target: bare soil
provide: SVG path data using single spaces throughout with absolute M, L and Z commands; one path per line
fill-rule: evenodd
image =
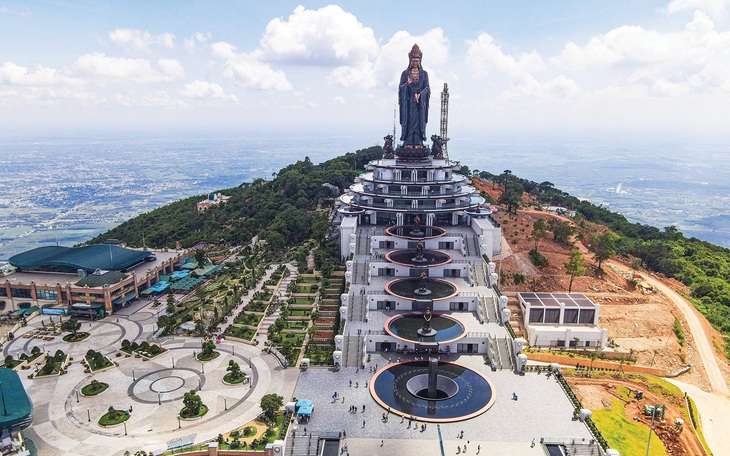
M 644 414 L 644 405 L 665 404 L 667 408 L 663 419 L 656 419 L 654 428 L 657 435 L 663 442 L 669 455 L 707 455 L 692 427 L 691 423 L 685 411 L 686 407 L 684 397 L 679 397 L 655 385 L 650 389 L 645 381 L 640 377 L 627 377 L 620 379 L 606 377 L 600 378 L 571 377 L 566 375 L 566 379 L 584 407 L 593 410 L 610 409 L 616 399 L 624 403 L 626 408 L 626 418 L 645 425 L 648 429 L 651 425 L 651 416 Z M 634 391 L 643 391 L 643 399 L 637 399 Z M 685 422 L 680 426 L 675 424 L 678 417 Z M 630 390 L 629 394 L 618 387 L 624 387 Z
M 617 350 L 634 352 L 637 357 L 636 364 L 664 369 L 671 374 L 687 364 L 691 366 L 689 372 L 682 374 L 678 379 L 707 390 L 709 386 L 704 367 L 682 315 L 664 295 L 633 284 L 624 276 L 604 263 L 600 271 L 583 240 L 607 229 L 603 226 L 584 221 L 577 225 L 573 219 L 539 210 L 527 209 L 510 215 L 502 209 L 492 216 L 502 225 L 503 245 L 502 254 L 495 258 L 500 274 L 500 288 L 506 292 L 564 292 L 569 290 L 570 276 L 566 274 L 564 266 L 572 249 L 581 249 L 586 259 L 586 273 L 573 280 L 571 291 L 583 293 L 600 305 L 599 325 L 608 329 L 609 340 Z M 530 238 L 533 223 L 539 218 L 556 218 L 573 224 L 578 231 L 568 245 L 555 242 L 551 233 L 538 243 L 538 251 L 549 260 L 547 265 L 537 269 L 529 257 L 529 251 L 535 247 L 535 241 Z M 716 341 L 715 350 L 726 380 L 730 378 L 730 368 L 723 354 L 722 336 L 700 315 L 705 330 Z M 474 184 L 497 200 L 502 190 L 476 179 Z M 686 341 L 684 346 L 680 346 L 674 328 L 675 316 L 682 322 Z M 657 277 L 682 294 L 689 295 L 689 290 L 680 282 L 662 277 Z M 629 258 L 612 258 L 612 261 L 630 264 Z M 509 298 L 513 314 L 517 308 L 515 298 Z

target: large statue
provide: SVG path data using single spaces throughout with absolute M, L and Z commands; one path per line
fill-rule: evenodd
M 401 140 L 405 148 L 423 148 L 423 142 L 427 139 L 426 132 L 426 126 L 428 119 L 428 115 L 430 92 L 428 74 L 421 66 L 422 53 L 416 43 L 409 53 L 410 62 L 409 66 L 401 75 L 399 86 L 399 100 L 400 122 L 402 129 Z

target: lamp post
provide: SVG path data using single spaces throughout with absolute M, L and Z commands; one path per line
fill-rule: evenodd
M 91 409 L 87 408 L 87 414 L 88 422 L 90 422 L 91 421 L 90 416 L 90 410 Z
M 128 435 L 127 432 L 126 422 L 127 421 L 123 422 L 124 428 L 124 435 L 126 436 Z
M 134 369 L 132 369 L 133 379 L 133 381 L 137 381 L 136 380 Z
M 161 393 L 158 392 L 158 405 L 161 405 Z
M 232 348 L 232 355 L 235 356 L 235 345 L 232 344 L 231 346 Z
M 647 442 L 646 455 L 647 456 L 649 455 L 651 437 L 653 432 L 655 419 L 658 406 L 659 405 L 655 403 L 654 407 L 652 411 L 652 419 Z
M 79 397 L 79 391 L 80 390 L 76 389 L 76 393 L 77 403 L 79 403 L 80 402 Z
M 204 362 L 201 361 L 201 369 L 202 373 L 205 373 L 204 368 Z
M 178 429 L 181 429 L 181 419 L 180 415 L 177 415 L 178 423 Z
M 172 361 L 172 367 L 174 370 L 175 366 L 175 362 L 174 357 L 171 357 Z
M 227 410 L 227 398 L 224 398 L 224 409 Z

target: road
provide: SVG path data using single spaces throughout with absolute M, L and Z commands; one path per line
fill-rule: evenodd
M 730 440 L 727 435 L 727 431 L 730 426 L 730 417 L 727 413 L 730 408 L 730 398 L 714 393 L 709 393 L 693 385 L 686 384 L 677 380 L 668 378 L 666 380 L 676 385 L 689 395 L 696 405 L 700 415 L 701 427 L 707 444 L 715 456 L 726 455 L 730 455 Z
M 713 391 L 726 395 L 730 395 L 728 388 L 718 364 L 710 342 L 694 310 L 694 306 L 684 298 L 673 290 L 658 280 L 644 274 L 641 274 L 645 281 L 664 294 L 675 303 L 676 307 L 680 310 L 686 321 L 692 334 L 697 349 L 701 357 L 707 373 Z

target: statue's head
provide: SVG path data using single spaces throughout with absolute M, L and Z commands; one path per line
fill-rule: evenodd
M 409 54 L 410 64 L 411 67 L 421 67 L 422 52 L 417 44 L 414 44 Z

